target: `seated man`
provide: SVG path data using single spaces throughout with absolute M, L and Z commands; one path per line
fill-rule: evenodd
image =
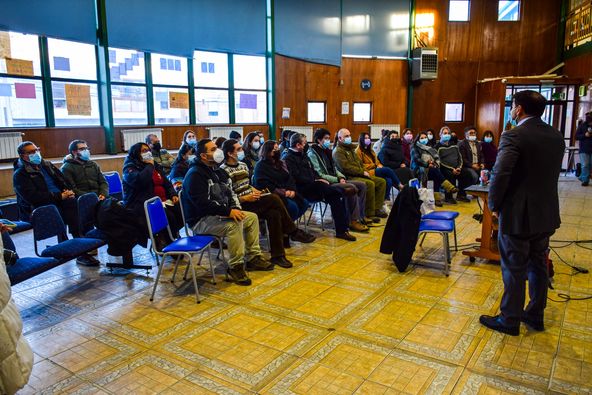
M 13 184 L 19 206 L 19 212 L 30 214 L 35 208 L 47 205 L 55 205 L 58 209 L 72 236 L 79 237 L 78 224 L 77 202 L 74 193 L 63 175 L 51 162 L 43 160 L 39 149 L 33 142 L 25 141 L 18 146 L 19 158 L 14 164 Z M 99 261 L 86 254 L 77 259 L 77 263 L 88 266 L 99 266 Z
M 167 177 L 171 170 L 171 168 L 175 159 L 173 155 L 169 153 L 166 149 L 162 148 L 161 143 L 157 135 L 153 134 L 149 134 L 145 140 L 146 144 L 150 147 L 152 154 L 153 159 L 155 163 L 159 164 L 163 169 Z
M 184 199 L 182 203 L 187 216 L 186 220 L 196 233 L 211 234 L 221 237 L 225 237 L 228 245 L 229 259 L 227 272 L 238 285 L 250 285 L 251 281 L 243 267 L 245 256 L 247 260 L 246 266 L 248 270 L 273 270 L 273 264 L 263 258 L 259 244 L 259 224 L 257 215 L 247 211 L 242 211 L 239 200 L 232 188 L 232 184 L 226 173 L 218 167 L 224 158 L 223 152 L 209 139 L 201 139 L 196 147 L 196 159 L 192 164 L 183 182 Z
M 330 186 L 330 182 L 320 177 L 315 171 L 307 156 L 304 152 L 304 148 L 307 143 L 305 134 L 295 133 L 290 138 L 290 148 L 284 153 L 282 158 L 286 163 L 288 170 L 295 180 L 297 191 L 301 193 L 305 199 L 313 202 L 323 200 L 329 204 L 335 225 L 336 237 L 342 239 L 349 241 L 354 241 L 357 239 L 348 232 L 348 217 L 342 192 Z
M 258 190 L 250 185 L 248 166 L 242 160 L 244 156 L 244 151 L 238 140 L 230 139 L 225 141 L 222 147 L 226 161 L 221 166 L 231 179 L 233 191 L 238 197 L 242 208 L 254 213 L 260 218 L 266 220 L 268 225 L 270 250 L 272 263 L 281 267 L 288 268 L 294 266 L 286 257 L 284 246 L 284 235 L 289 236 L 292 240 L 307 243 L 314 241 L 315 237 L 297 228 L 290 216 L 280 197 L 276 194 L 263 194 Z
M 63 175 L 77 197 L 87 193 L 94 193 L 98 196 L 99 200 L 105 199 L 109 194 L 109 186 L 98 164 L 91 160 L 91 156 L 90 149 L 85 140 L 73 140 L 68 147 L 69 153 L 63 160 L 64 163 L 61 168 Z
M 470 126 L 465 129 L 465 139 L 458 142 L 458 148 L 462 157 L 463 167 L 463 176 L 466 177 L 466 183 L 464 186 L 459 192 L 459 200 L 466 200 L 466 195 L 463 188 L 465 187 L 479 183 L 480 172 L 484 167 L 483 156 L 481 147 L 481 143 L 477 141 L 477 132 L 475 128 Z
M 386 192 L 386 181 L 380 177 L 372 176 L 365 170 L 359 158 L 355 153 L 356 146 L 352 144 L 351 132 L 346 128 L 339 130 L 337 136 L 338 138 L 337 143 L 333 150 L 333 159 L 338 169 L 350 180 L 355 180 L 364 182 L 367 188 L 366 195 L 366 208 L 365 206 L 366 217 L 373 218 L 374 222 L 380 222 L 379 218 L 384 218 L 389 217 L 383 209 Z

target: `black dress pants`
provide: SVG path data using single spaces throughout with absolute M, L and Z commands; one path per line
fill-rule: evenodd
M 331 211 L 335 225 L 336 233 L 341 234 L 345 233 L 348 229 L 348 217 L 344 199 L 341 191 L 335 188 L 332 188 L 330 185 L 320 181 L 315 181 L 315 182 L 298 187 L 304 198 L 312 202 L 325 201 L 331 207 Z

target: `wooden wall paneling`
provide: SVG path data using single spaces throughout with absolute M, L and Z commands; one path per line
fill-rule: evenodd
M 496 142 L 499 142 L 499 138 L 503 129 L 503 111 L 505 104 L 505 96 L 506 84 L 499 80 L 495 80 L 477 84 L 477 119 L 476 124 L 480 139 L 485 130 L 490 130 L 494 133 Z
M 583 55 L 565 60 L 565 64 L 563 72 L 567 77 L 572 78 L 580 78 L 584 80 L 588 80 L 592 81 L 592 53 L 588 53 Z

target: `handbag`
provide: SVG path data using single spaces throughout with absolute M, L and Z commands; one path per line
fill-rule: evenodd
M 419 188 L 418 190 L 419 198 L 422 202 L 420 209 L 422 215 L 425 215 L 435 210 L 435 203 L 434 192 L 432 189 L 424 188 Z

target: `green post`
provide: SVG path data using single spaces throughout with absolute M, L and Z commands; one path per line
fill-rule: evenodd
M 189 87 L 188 85 L 189 91 L 189 123 L 192 125 L 196 124 L 196 116 L 195 95 L 194 72 L 193 68 L 194 66 L 193 59 L 189 57 L 188 62 L 188 81 Z
M 97 72 L 98 94 L 101 124 L 105 132 L 105 148 L 108 153 L 113 154 L 118 153 L 115 144 L 113 114 L 111 88 L 110 79 L 109 56 L 106 8 L 106 0 L 96 0 L 97 14 L 98 40 L 96 49 L 97 65 Z
M 267 84 L 268 125 L 269 127 L 269 138 L 275 140 L 276 138 L 276 130 L 275 126 L 276 122 L 275 93 L 275 48 L 274 25 L 274 0 L 267 0 L 266 31 L 266 62 Z
M 414 88 L 412 78 L 412 49 L 414 37 L 415 25 L 415 13 L 416 7 L 415 0 L 411 0 L 410 3 L 409 26 L 408 54 L 408 84 L 407 103 L 407 107 L 406 128 L 412 128 L 413 112 L 413 100 Z
M 235 105 L 234 81 L 234 76 L 233 69 L 234 71 L 233 56 L 231 53 L 227 53 L 228 69 L 229 94 L 229 124 L 236 124 Z
M 55 117 L 53 107 L 53 96 L 50 71 L 50 67 L 47 38 L 39 36 L 39 41 L 40 55 L 42 79 L 42 88 L 45 100 L 44 103 L 44 109 L 46 120 L 46 127 L 55 127 Z
M 147 109 L 148 125 L 155 125 L 154 102 L 153 97 L 154 99 L 153 85 L 151 63 L 151 53 L 146 52 L 144 57 L 145 61 L 145 69 L 146 89 L 147 105 Z

